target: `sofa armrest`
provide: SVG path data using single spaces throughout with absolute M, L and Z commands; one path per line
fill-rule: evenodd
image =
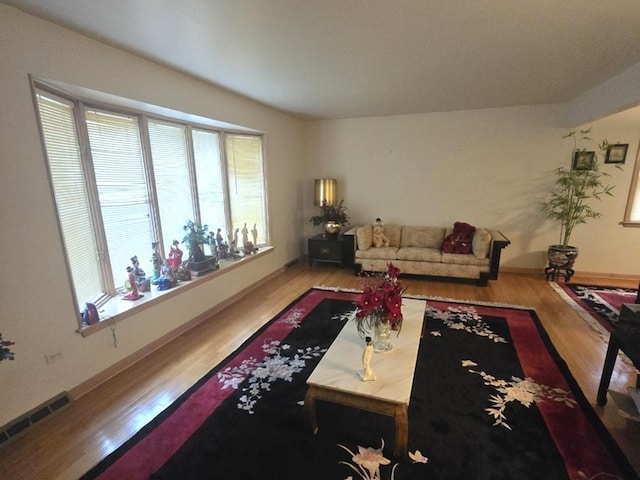
M 491 236 L 491 243 L 489 255 L 490 255 L 490 271 L 482 274 L 478 284 L 482 285 L 486 285 L 488 280 L 496 280 L 498 277 L 502 249 L 506 248 L 511 243 L 510 240 L 499 231 L 495 230 L 490 230 Z

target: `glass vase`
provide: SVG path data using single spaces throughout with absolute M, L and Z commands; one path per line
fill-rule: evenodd
M 393 347 L 390 341 L 391 330 L 391 325 L 386 315 L 376 315 L 373 325 L 373 335 L 374 333 L 373 343 L 374 351 L 377 352 L 382 353 L 390 351 Z

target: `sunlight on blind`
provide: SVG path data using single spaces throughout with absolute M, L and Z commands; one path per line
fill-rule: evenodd
M 220 134 L 212 132 L 194 129 L 192 133 L 198 194 L 202 223 L 208 225 L 211 232 L 215 233 L 220 227 L 222 236 L 226 238 L 225 226 L 226 224 L 224 202 L 224 186 L 221 162 L 220 147 Z
M 195 214 L 191 189 L 191 182 L 189 172 L 189 158 L 185 126 L 157 121 L 149 121 L 148 125 L 152 159 L 158 204 L 162 226 L 162 238 L 164 250 L 164 256 L 166 256 L 174 240 L 181 242 L 185 233 L 182 227 L 190 220 L 195 220 Z
M 85 113 L 103 223 L 109 249 L 109 258 L 113 283 L 116 288 L 122 288 L 127 277 L 126 268 L 131 265 L 131 257 L 137 254 L 143 266 L 145 257 L 151 255 L 153 238 L 150 208 L 137 118 L 87 109 Z
M 87 302 L 95 302 L 106 293 L 101 285 L 99 263 L 82 165 L 75 128 L 72 104 L 38 93 L 37 98 L 52 185 L 57 206 L 58 216 L 62 229 L 69 267 L 71 272 L 79 309 Z
M 226 134 L 226 151 L 228 167 L 230 210 L 231 208 L 232 229 L 242 228 L 246 224 L 250 231 L 255 224 L 258 231 L 257 244 L 264 244 L 266 240 L 266 210 L 264 202 L 264 193 L 262 155 L 262 142 L 261 137 L 245 135 Z

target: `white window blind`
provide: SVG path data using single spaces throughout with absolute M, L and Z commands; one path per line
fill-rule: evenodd
M 145 256 L 151 255 L 151 244 L 154 239 L 149 198 L 142 152 L 138 119 L 134 117 L 95 110 L 87 110 L 85 113 L 101 213 L 108 250 L 108 263 L 111 267 L 107 271 L 112 277 L 112 283 L 116 289 L 124 287 L 127 276 L 126 268 L 131 265 L 131 257 L 137 254 L 143 266 Z
M 242 229 L 246 223 L 248 230 L 252 230 L 255 226 L 258 231 L 257 244 L 263 244 L 266 240 L 266 207 L 264 201 L 264 192 L 262 152 L 262 144 L 261 137 L 248 135 L 228 134 L 225 137 L 229 185 L 229 196 L 232 225 L 234 230 L 238 228 Z
M 195 129 L 192 131 L 197 187 L 202 223 L 208 225 L 211 232 L 216 233 L 218 228 L 222 229 L 220 234 L 225 238 L 226 221 L 225 216 L 224 187 L 220 148 L 220 137 L 218 133 Z
M 54 97 L 37 94 L 37 101 L 51 180 L 67 256 L 79 310 L 86 301 L 96 302 L 106 294 L 100 273 L 99 260 L 82 162 L 77 136 L 72 103 Z
M 93 105 L 64 92 L 49 93 L 49 86 L 37 85 L 36 96 L 50 176 L 76 301 L 80 310 L 85 302 L 100 303 L 122 293 L 131 259 L 135 254 L 148 277 L 153 274 L 151 265 L 152 243 L 158 241 L 162 244 L 161 254 L 165 257 L 174 239 L 183 240 L 183 226 L 190 220 L 207 225 L 214 234 L 219 227 L 225 239 L 228 233 L 245 227 L 258 230 L 258 244 L 266 243 L 267 232 L 261 136 L 213 131 L 188 122 L 152 119 L 141 113 Z
M 189 167 L 189 156 L 186 127 L 181 125 L 149 120 L 148 125 L 155 184 L 162 229 L 162 240 L 165 258 L 174 240 L 182 241 L 185 233 L 182 227 L 190 220 L 196 220 L 195 216 Z

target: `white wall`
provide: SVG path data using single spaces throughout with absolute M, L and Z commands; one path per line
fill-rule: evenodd
M 302 124 L 291 117 L 189 77 L 92 40 L 4 5 L 0 5 L 0 150 L 2 170 L 0 177 L 0 238 L 3 251 L 0 281 L 0 330 L 6 339 L 14 341 L 15 360 L 0 364 L 0 426 L 58 394 L 74 387 L 276 270 L 299 256 L 299 241 L 303 228 L 298 206 L 302 201 Z M 232 272 L 146 310 L 117 324 L 118 347 L 114 348 L 110 329 L 105 329 L 84 339 L 76 332 L 76 312 L 66 274 L 62 248 L 30 91 L 29 74 L 228 122 L 267 132 L 265 152 L 272 242 L 276 247 L 275 252 Z M 63 357 L 50 365 L 45 364 L 44 355 L 61 351 Z
M 307 125 L 307 179 L 305 183 L 305 217 L 313 216 L 313 178 L 334 177 L 338 180 L 339 197 L 344 199 L 353 224 L 373 221 L 378 216 L 390 224 L 433 225 L 449 226 L 458 221 L 499 229 L 513 242 L 503 253 L 503 267 L 517 269 L 543 269 L 546 264 L 546 247 L 558 242 L 559 228 L 542 215 L 538 206 L 552 186 L 554 179 L 552 172 L 557 166 L 570 164 L 572 144 L 562 137 L 567 131 L 562 125 L 566 114 L 564 106 L 548 105 L 356 119 L 317 121 Z M 640 230 L 618 226 L 623 217 L 640 135 L 640 117 L 637 111 L 629 111 L 592 123 L 594 139 L 630 144 L 623 173 L 615 171 L 611 179 L 616 186 L 614 199 L 608 197 L 595 205 L 604 218 L 576 228 L 571 242 L 582 250 L 576 265 L 580 271 L 608 274 L 640 275 Z M 317 233 L 317 228 L 307 222 L 306 235 Z

